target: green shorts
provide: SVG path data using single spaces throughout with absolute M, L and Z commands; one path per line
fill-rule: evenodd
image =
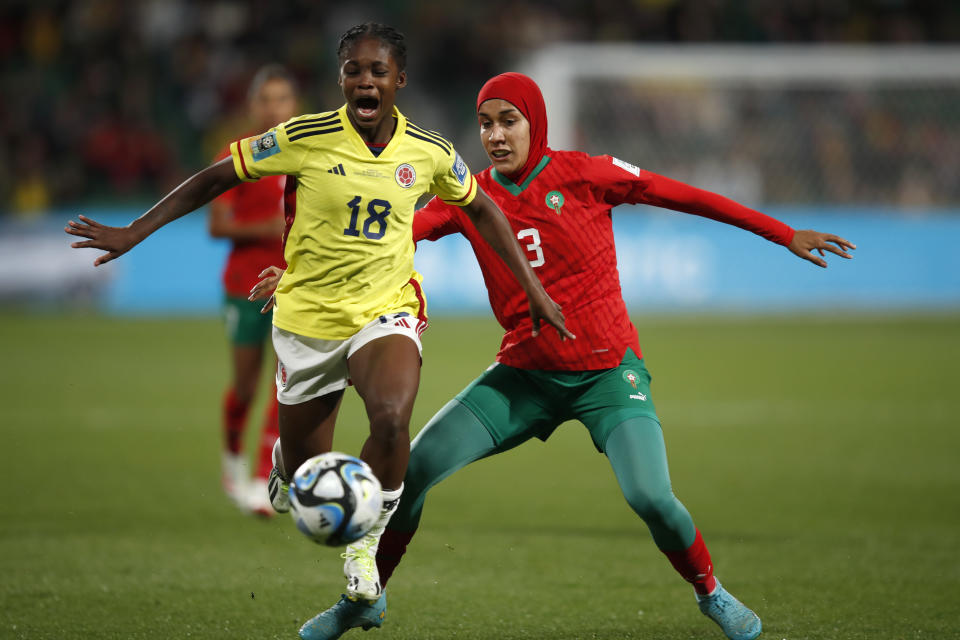
M 597 449 L 603 453 L 607 439 L 614 428 L 629 418 L 648 417 L 659 422 L 650 393 L 651 377 L 642 360 L 628 349 L 620 365 L 611 369 L 575 372 L 526 370 L 495 364 L 459 394 L 457 399 L 475 413 L 490 433 L 499 449 L 509 448 L 535 436 L 545 441 L 559 425 L 568 420 L 578 420 L 587 428 Z
M 264 301 L 258 301 L 252 302 L 244 298 L 227 295 L 224 301 L 224 317 L 230 342 L 235 346 L 260 346 L 270 336 L 272 324 L 272 313 L 260 314 Z

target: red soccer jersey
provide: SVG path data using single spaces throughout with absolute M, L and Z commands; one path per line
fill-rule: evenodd
M 259 274 L 269 265 L 285 267 L 283 255 L 281 234 L 256 240 L 234 241 L 223 272 L 223 283 L 228 296 L 247 297 L 252 287 L 257 283 Z M 234 221 L 240 224 L 264 222 L 275 218 L 284 219 L 283 199 L 286 176 L 266 176 L 255 182 L 244 182 L 222 194 L 215 200 L 225 203 L 230 207 Z M 221 160 L 229 155 L 229 150 L 225 150 L 216 159 Z
M 551 150 L 522 185 L 516 185 L 490 168 L 475 176 L 479 184 L 504 212 L 547 292 L 561 307 L 568 327 L 578 339 L 562 341 L 552 327 L 543 328 L 539 337 L 533 338 L 526 296 L 507 266 L 485 241 L 460 208 L 434 199 L 417 213 L 413 224 L 414 240 L 434 240 L 457 231 L 468 238 L 477 257 L 496 318 L 506 331 L 496 361 L 516 368 L 573 371 L 611 368 L 619 365 L 628 347 L 642 357 L 635 328 L 631 322 L 621 293 L 611 216 L 611 207 L 626 203 L 644 203 L 704 216 L 744 228 L 782 245 L 790 244 L 794 231 L 783 223 L 723 197 L 634 167 L 611 156 L 590 156 L 584 153 Z

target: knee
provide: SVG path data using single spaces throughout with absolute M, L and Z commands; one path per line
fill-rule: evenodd
M 409 446 L 409 413 L 400 404 L 384 404 L 370 412 L 370 424 L 371 436 L 390 446 L 394 446 L 401 442 Z
M 657 523 L 666 521 L 674 507 L 676 500 L 672 492 L 653 494 L 640 490 L 625 492 L 625 497 L 631 508 L 647 523 L 653 522 Z

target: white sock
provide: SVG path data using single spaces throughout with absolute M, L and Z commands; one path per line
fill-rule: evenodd
M 284 468 L 282 455 L 280 438 L 278 437 L 276 440 L 272 449 L 271 456 L 274 467 L 276 468 L 281 479 L 285 482 L 289 482 L 290 479 Z
M 381 490 L 383 505 L 380 516 L 368 535 L 380 536 L 383 532 L 387 524 L 398 506 L 403 489 L 403 483 L 399 488 L 392 490 Z
M 383 504 L 380 515 L 376 523 L 364 537 L 348 546 L 345 555 L 344 574 L 347 579 L 347 596 L 352 599 L 359 598 L 373 601 L 382 593 L 374 559 L 379 545 L 379 541 L 391 517 L 398 507 L 403 488 L 402 484 L 396 490 L 381 490 Z

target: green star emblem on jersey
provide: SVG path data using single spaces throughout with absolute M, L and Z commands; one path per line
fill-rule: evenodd
M 554 210 L 559 216 L 561 213 L 561 208 L 564 204 L 565 200 L 564 195 L 559 191 L 553 190 L 546 194 L 545 201 L 546 205 Z

